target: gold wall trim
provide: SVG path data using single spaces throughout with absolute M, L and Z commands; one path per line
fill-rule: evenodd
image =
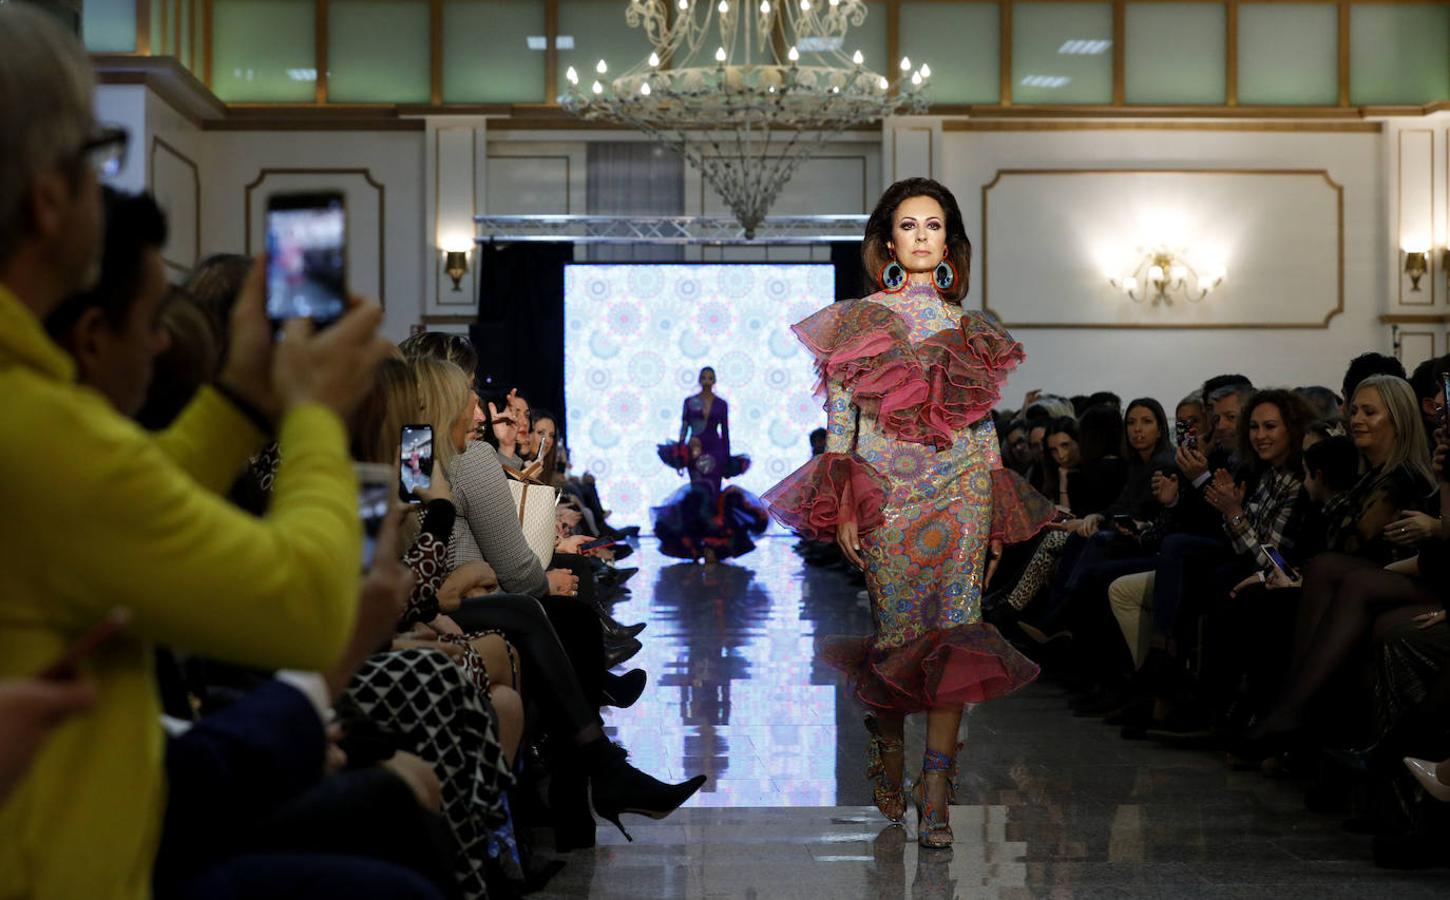
M 1367 121 L 1323 121 L 1307 120 L 1285 121 L 1134 121 L 1094 120 L 1090 121 L 1056 120 L 963 120 L 949 119 L 942 123 L 943 132 L 1039 132 L 1062 131 L 1155 131 L 1339 133 L 1383 133 L 1383 123 Z
M 1379 317 L 1379 323 L 1392 325 L 1401 324 L 1450 324 L 1450 312 L 1439 314 L 1428 313 L 1424 314 L 1384 314 Z
M 1350 72 L 1351 48 L 1350 3 L 1346 0 L 1338 0 L 1338 62 L 1337 67 L 1338 89 L 1338 106 L 1347 108 L 1350 106 Z
M 250 201 L 253 193 L 271 175 L 339 175 L 360 176 L 376 191 L 379 236 L 377 258 L 379 292 L 378 301 L 380 307 L 386 309 L 386 247 L 385 186 L 374 178 L 369 168 L 283 167 L 267 167 L 259 169 L 255 179 L 244 186 L 244 253 L 249 256 L 253 255 L 251 226 L 252 218 Z
M 1331 321 L 1344 312 L 1344 255 L 1345 227 L 1343 186 L 1334 180 L 1326 169 L 1225 168 L 1221 169 L 1159 168 L 1045 168 L 1041 169 L 999 169 L 991 180 L 981 187 L 982 221 L 981 239 L 982 309 L 996 316 L 1008 328 L 1045 330 L 1052 329 L 1077 330 L 1289 330 L 1327 329 Z M 1337 215 L 1337 305 L 1327 312 L 1320 323 L 1193 323 L 1171 324 L 1143 323 L 1017 323 L 1008 321 L 1002 313 L 990 307 L 988 254 L 989 238 L 989 193 L 1007 176 L 1073 176 L 1126 174 L 1243 176 L 1320 177 L 1334 193 Z
M 136 22 L 136 54 L 147 55 L 152 54 L 151 39 L 151 0 L 136 0 L 135 18 Z
M 201 196 L 201 182 L 198 165 L 194 160 L 160 137 L 153 135 L 148 164 L 147 185 L 150 192 L 154 194 L 156 189 L 155 166 L 158 151 L 164 151 L 189 168 L 192 174 L 194 203 L 196 214 L 193 230 L 193 261 L 189 265 L 167 259 L 163 254 L 162 260 L 165 264 L 188 272 L 201 261 L 201 245 L 200 236 L 202 215 Z

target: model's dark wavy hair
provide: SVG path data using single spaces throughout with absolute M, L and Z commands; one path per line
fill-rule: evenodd
M 860 255 L 868 280 L 879 290 L 883 288 L 880 277 L 886 266 L 896 259 L 889 248 L 893 232 L 895 212 L 904 201 L 921 196 L 933 198 L 941 207 L 945 215 L 946 238 L 946 258 L 956 270 L 957 280 L 942 298 L 959 304 L 968 292 L 972 248 L 966 233 L 962 214 L 955 198 L 947 188 L 935 180 L 917 177 L 896 182 L 884 192 L 867 222 Z

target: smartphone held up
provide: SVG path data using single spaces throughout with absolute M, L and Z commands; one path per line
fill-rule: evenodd
M 289 319 L 306 318 L 321 328 L 339 319 L 346 312 L 346 207 L 341 192 L 318 192 L 273 194 L 268 198 L 265 222 L 267 314 L 276 328 Z
M 372 567 L 382 525 L 388 515 L 395 494 L 396 474 L 391 466 L 379 464 L 356 463 L 354 467 L 359 483 L 358 508 L 363 527 L 363 550 L 361 563 L 364 573 Z
M 431 487 L 433 466 L 433 430 L 430 424 L 411 424 L 402 426 L 400 437 L 399 494 L 403 502 L 422 503 L 422 498 L 417 492 Z

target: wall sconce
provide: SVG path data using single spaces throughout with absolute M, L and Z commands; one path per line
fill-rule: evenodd
M 445 271 L 453 283 L 453 291 L 458 293 L 461 289 L 461 279 L 468 272 L 467 261 L 467 253 L 463 251 L 447 251 L 445 255 Z
M 1130 271 L 1120 275 L 1109 275 L 1109 282 L 1113 287 L 1126 293 L 1134 302 L 1143 303 L 1151 297 L 1153 305 L 1172 303 L 1175 296 L 1189 302 L 1198 303 L 1220 285 L 1226 275 L 1222 267 L 1200 274 L 1180 254 L 1162 247 L 1144 253 L 1137 266 Z
M 1411 280 L 1412 284 L 1412 292 L 1421 292 L 1420 281 L 1428 270 L 1429 258 L 1428 246 L 1422 245 L 1407 245 L 1402 248 L 1405 255 L 1404 270 Z
M 443 264 L 445 274 L 452 280 L 454 293 L 461 291 L 461 281 L 468 271 L 468 257 L 472 241 L 465 235 L 451 235 L 440 242 L 440 248 L 443 252 Z

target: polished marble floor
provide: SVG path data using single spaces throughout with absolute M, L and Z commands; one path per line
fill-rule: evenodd
M 872 806 L 863 774 L 865 731 L 832 674 L 813 661 L 815 635 L 867 633 L 870 621 L 865 602 L 842 573 L 803 567 L 786 537 L 763 539 L 757 552 L 730 564 L 704 567 L 670 561 L 646 539 L 635 556 L 634 596 L 614 610 L 621 621 L 649 621 L 635 664 L 649 670 L 652 685 L 633 709 L 611 712 L 607 724 L 642 769 L 674 780 L 705 771 L 711 782 L 688 806 L 663 822 L 627 819 L 634 844 L 603 824 L 597 850 L 573 853 L 545 893 L 552 897 L 633 898 L 888 898 L 1165 897 L 1450 897 L 1450 870 L 1402 875 L 1376 870 L 1369 861 L 1368 839 L 1340 832 L 1337 820 L 1306 813 L 1296 786 L 1226 769 L 1214 754 L 1123 741 L 1097 720 L 1070 718 L 1059 692 L 1047 683 L 978 709 L 968 717 L 961 803 L 951 811 L 957 843 L 950 851 L 918 851 L 909 831 L 886 826 Z M 908 759 L 920 759 L 920 734 L 909 733 Z

